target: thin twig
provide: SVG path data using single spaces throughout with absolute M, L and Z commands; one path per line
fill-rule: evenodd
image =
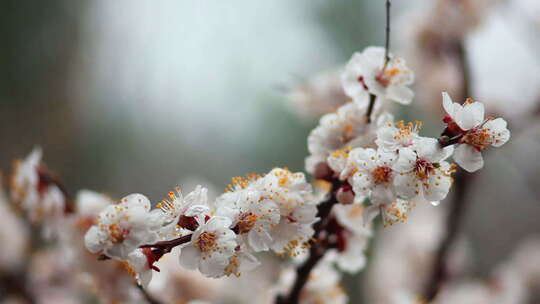
M 371 123 L 371 116 L 374 108 L 375 100 L 376 102 L 376 97 L 374 94 L 370 94 L 370 99 L 368 107 L 366 113 L 367 124 Z
M 391 10 L 390 11 L 391 6 L 391 2 L 390 0 L 386 0 L 386 19 L 385 48 L 385 59 L 384 65 L 382 70 L 383 72 L 385 71 L 389 61 L 390 61 L 389 51 L 390 45 L 390 24 L 391 14 L 390 16 Z
M 382 76 L 386 69 L 390 60 L 389 50 L 390 46 L 390 22 L 391 16 L 390 12 L 391 6 L 391 0 L 386 0 L 386 21 L 385 44 L 385 49 L 384 62 L 383 67 L 379 75 Z M 367 124 L 371 123 L 371 117 L 376 99 L 376 97 L 374 94 L 370 94 L 370 101 L 366 112 Z
M 193 234 L 189 234 L 189 235 L 184 236 L 171 240 L 167 241 L 163 241 L 153 244 L 149 244 L 140 246 L 139 248 L 156 248 L 171 249 L 175 247 L 191 241 L 192 235 Z

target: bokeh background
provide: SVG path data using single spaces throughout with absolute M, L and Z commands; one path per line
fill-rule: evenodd
M 341 67 L 353 53 L 369 45 L 382 45 L 384 41 L 384 1 L 318 0 L 232 1 L 76 1 L 66 0 L 32 1 L 4 0 L 0 10 L 0 30 L 3 38 L 0 50 L 0 168 L 8 173 L 13 159 L 24 157 L 36 145 L 43 147 L 46 164 L 63 179 L 71 193 L 83 188 L 105 192 L 116 198 L 134 192 L 145 193 L 155 202 L 176 185 L 207 184 L 220 192 L 232 177 L 252 172 L 265 172 L 278 165 L 302 172 L 307 153 L 306 138 L 318 119 L 299 115 L 286 97 L 289 90 L 315 73 Z M 468 36 L 466 45 L 472 70 L 472 97 L 493 104 L 498 113 L 509 118 L 513 137 L 509 144 L 488 156 L 486 169 L 480 173 L 467 216 L 465 230 L 474 261 L 471 274 L 486 274 L 523 239 L 540 232 L 540 139 L 538 121 L 540 106 L 540 8 L 533 0 L 493 1 L 483 20 Z M 415 13 L 430 0 L 394 0 L 392 46 L 395 52 L 406 51 L 411 41 L 407 32 L 421 17 Z M 426 134 L 435 135 L 440 131 L 439 116 L 427 104 L 439 105 L 440 99 L 431 100 L 420 93 L 418 103 L 410 109 L 397 108 L 402 118 L 425 119 L 428 123 Z M 361 289 L 351 289 L 351 293 L 362 293 Z M 354 286 L 356 280 L 349 278 L 349 285 Z

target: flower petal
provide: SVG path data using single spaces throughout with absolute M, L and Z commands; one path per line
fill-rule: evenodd
M 451 177 L 443 172 L 443 170 L 439 169 L 434 174 L 430 174 L 428 178 L 427 187 L 425 183 L 423 187 L 424 191 L 424 197 L 429 201 L 439 201 L 444 199 L 447 195 L 449 191 L 452 181 Z
M 415 152 L 410 148 L 403 148 L 399 150 L 399 154 L 398 158 L 393 167 L 395 167 L 393 169 L 398 172 L 403 172 L 401 173 L 410 172 L 414 167 L 416 162 L 417 156 Z
M 499 147 L 505 144 L 509 140 L 510 136 L 510 132 L 507 128 L 507 122 L 501 118 L 496 118 L 498 119 L 491 120 L 485 123 L 484 129 L 488 129 L 488 131 L 493 137 L 493 141 L 492 145 L 495 147 Z
M 402 104 L 407 105 L 411 103 L 414 96 L 414 92 L 409 88 L 405 86 L 392 85 L 387 88 L 386 92 L 387 94 L 387 98 L 398 103 Z
M 100 241 L 101 237 L 100 236 L 100 229 L 96 226 L 92 226 L 86 233 L 84 239 L 86 248 L 92 253 L 96 253 L 102 250 L 103 246 Z
M 361 171 L 363 172 L 357 172 L 353 177 L 353 183 L 352 181 L 353 191 L 358 195 L 362 195 L 366 196 L 369 195 L 370 191 L 372 190 L 373 184 L 369 172 Z
M 181 249 L 179 256 L 180 265 L 185 268 L 193 270 L 197 269 L 200 255 L 200 251 L 196 248 L 190 245 Z
M 411 199 L 419 194 L 420 190 L 420 183 L 417 179 L 415 173 L 400 173 L 395 176 L 394 180 L 394 184 L 396 193 L 400 198 L 405 199 Z
M 442 92 L 443 102 L 443 107 L 447 114 L 451 116 L 452 118 L 454 115 L 454 111 L 453 102 L 451 98 L 447 92 Z
M 483 158 L 481 152 L 477 151 L 473 146 L 466 144 L 460 144 L 455 150 L 453 157 L 457 164 L 464 169 L 469 172 L 474 172 L 482 168 L 484 164 Z
M 483 122 L 484 118 L 484 105 L 479 102 L 475 102 L 471 103 L 466 103 L 456 114 L 455 120 L 459 127 L 464 130 L 468 130 L 479 125 Z
M 260 231 L 253 230 L 248 233 L 248 239 L 250 247 L 256 252 L 264 251 L 268 250 L 272 243 L 272 238 L 267 231 L 264 230 Z

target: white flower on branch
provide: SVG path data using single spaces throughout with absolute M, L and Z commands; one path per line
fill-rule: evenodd
M 136 281 L 139 284 L 145 288 L 147 288 L 152 278 L 152 269 L 150 264 L 149 266 L 149 261 L 148 256 L 143 252 L 148 249 L 137 249 L 128 254 L 126 262 L 124 264 L 128 272 Z
M 385 49 L 381 47 L 368 47 L 361 53 L 355 53 L 346 66 L 342 76 L 342 83 L 345 93 L 354 100 L 359 101 L 365 100 L 370 94 L 376 96 L 380 102 L 393 101 L 402 104 L 410 104 L 414 95 L 413 91 L 409 87 L 414 81 L 414 74 L 406 65 L 404 60 L 400 58 L 394 58 L 391 54 L 389 60 L 385 67 Z
M 160 218 L 155 216 L 154 212 L 150 212 L 150 201 L 143 194 L 132 194 L 123 198 L 120 203 L 107 206 L 99 215 L 95 223 L 88 231 L 85 236 L 85 244 L 91 253 L 102 253 L 110 257 L 125 260 L 131 252 L 141 245 L 156 242 L 158 237 L 158 230 L 161 226 Z
M 316 205 L 317 201 L 313 195 L 312 187 L 306 180 L 303 173 L 293 173 L 286 169 L 276 168 L 264 176 L 250 175 L 246 178 L 239 177 L 233 178 L 233 184 L 229 186 L 228 192 L 219 197 L 216 201 L 218 208 L 217 214 L 230 217 L 233 221 L 233 228 L 249 245 L 254 251 L 261 251 L 271 249 L 280 254 L 286 253 L 294 255 L 304 248 L 304 243 L 308 242 L 314 232 L 312 226 L 316 219 L 317 210 Z
M 361 198 L 369 197 L 372 203 L 386 203 L 393 200 L 395 196 L 395 191 L 393 185 L 393 181 L 395 176 L 395 172 L 392 168 L 397 156 L 393 153 L 389 153 L 379 150 L 358 148 L 353 150 L 349 154 L 349 163 L 353 168 L 352 184 L 353 190 L 357 196 Z
M 396 153 L 399 149 L 412 146 L 417 143 L 420 138 L 418 132 L 422 125 L 421 122 L 410 122 L 406 124 L 402 121 L 397 121 L 399 122 L 393 123 L 389 122 L 385 125 L 381 127 L 377 130 L 377 136 L 376 143 L 379 148 L 387 152 L 391 152 Z
M 474 102 L 469 98 L 464 105 L 452 102 L 450 96 L 445 92 L 443 92 L 443 106 L 447 114 L 443 121 L 448 124 L 444 134 L 452 140 L 452 138 L 458 138 L 457 145 L 453 157 L 457 164 L 467 171 L 472 172 L 476 171 L 482 168 L 484 163 L 481 151 L 490 147 L 499 147 L 505 144 L 510 138 L 510 132 L 507 128 L 507 123 L 503 118 L 484 118 L 484 105 L 478 102 Z
M 29 217 L 32 222 L 43 222 L 45 225 L 45 236 L 49 237 L 64 214 L 66 207 L 66 199 L 64 194 L 55 181 L 43 165 L 41 164 L 42 152 L 40 148 L 36 148 L 22 161 L 15 162 L 15 170 L 11 180 L 11 192 L 12 200 L 19 205 L 27 212 Z
M 89 190 L 81 190 L 77 193 L 76 200 L 76 211 L 77 215 L 84 217 L 95 217 L 104 209 L 108 206 L 114 203 L 110 198 L 103 194 Z
M 190 243 L 182 247 L 180 255 L 180 264 L 184 267 L 192 270 L 197 269 L 203 274 L 209 277 L 222 277 L 227 273 L 226 268 L 229 264 L 230 260 L 233 256 L 238 245 L 236 239 L 236 234 L 229 228 L 233 222 L 229 218 L 218 216 L 214 216 L 207 221 L 204 217 L 199 216 L 195 218 L 199 224 L 192 236 Z
M 361 102 L 348 103 L 340 107 L 336 113 L 331 113 L 323 116 L 320 120 L 319 124 L 310 134 L 308 138 L 308 149 L 311 155 L 306 160 L 306 169 L 309 173 L 314 174 L 316 166 L 320 163 L 325 163 L 328 156 L 338 150 L 347 147 L 373 147 L 377 128 L 394 119 L 392 115 L 386 112 L 381 113 L 379 104 L 376 104 L 373 111 L 374 123 L 367 123 L 366 114 L 368 106 L 366 100 Z
M 451 175 L 453 168 L 445 159 L 449 157 L 453 150 L 452 146 L 442 148 L 436 139 L 430 138 L 421 138 L 416 145 L 410 148 L 404 148 L 399 150 L 399 157 L 397 161 L 394 165 L 394 170 L 398 172 L 394 179 L 394 185 L 398 196 L 403 199 L 411 199 L 421 194 L 429 201 L 439 201 L 445 198 L 450 188 L 452 181 Z
M 242 273 L 251 271 L 260 265 L 261 265 L 260 261 L 252 254 L 249 252 L 248 248 L 245 247 L 245 243 L 241 243 L 235 248 L 235 252 L 229 260 L 229 264 L 225 268 L 225 275 L 229 276 L 233 275 L 237 277 L 240 277 Z
M 170 239 L 179 237 L 187 234 L 196 229 L 198 225 L 198 221 L 194 218 L 203 214 L 208 214 L 210 210 L 207 199 L 207 189 L 199 185 L 193 191 L 184 196 L 179 187 L 176 189 L 176 193 L 172 191 L 168 193 L 168 198 L 164 199 L 155 206 L 162 211 L 161 216 L 157 215 L 163 223 L 163 228 L 160 229 L 160 238 L 165 239 Z
M 216 214 L 227 217 L 232 219 L 232 228 L 239 236 L 253 251 L 267 251 L 272 244 L 272 238 L 269 231 L 280 222 L 280 212 L 276 203 L 269 199 L 264 197 L 260 191 L 252 190 L 248 189 L 239 191 L 226 193 L 217 199 L 216 205 L 218 206 Z
M 308 242 L 314 233 L 312 225 L 318 220 L 317 216 L 317 209 L 316 205 L 318 202 L 313 195 L 312 186 L 307 182 L 303 173 L 294 173 L 286 169 L 279 168 L 275 168 L 264 177 L 261 181 L 265 196 L 275 202 L 279 208 L 280 216 L 279 224 L 274 227 L 271 231 L 271 235 L 273 239 L 272 250 L 279 254 L 286 253 L 293 255 L 297 254 L 304 249 L 304 244 Z
M 366 208 L 365 213 L 365 221 L 369 222 L 373 219 L 380 214 L 382 218 L 383 224 L 385 227 L 393 225 L 395 223 L 401 223 L 405 222 L 408 218 L 408 213 L 416 203 L 411 202 L 415 200 L 419 197 L 409 200 L 405 200 L 396 198 L 392 201 L 387 202 L 383 203 L 376 203 L 371 205 Z

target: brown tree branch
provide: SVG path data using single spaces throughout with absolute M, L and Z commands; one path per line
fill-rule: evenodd
M 448 279 L 448 265 L 449 255 L 454 244 L 459 234 L 459 230 L 463 223 L 464 219 L 464 215 L 467 205 L 466 199 L 474 175 L 463 170 L 461 170 L 455 177 L 453 196 L 450 205 L 450 209 L 447 217 L 446 226 L 446 233 L 437 250 L 431 273 L 428 279 L 428 283 L 423 298 L 429 302 L 435 299 L 445 281 Z
M 322 235 L 328 224 L 330 214 L 333 206 L 338 203 L 335 194 L 341 185 L 342 183 L 338 180 L 333 180 L 329 199 L 318 205 L 318 212 L 317 216 L 321 219 L 316 223 L 314 225 L 314 233 L 313 237 L 315 240 L 309 251 L 308 259 L 296 270 L 296 278 L 294 283 L 290 290 L 288 295 L 284 296 L 281 295 L 276 298 L 276 304 L 298 304 L 301 292 L 308 280 L 311 272 L 322 258 L 323 258 L 326 252 L 330 248 L 328 243 L 322 240 Z
M 143 245 L 139 246 L 139 248 L 154 248 L 171 249 L 175 247 L 191 241 L 192 235 L 193 234 L 188 234 L 190 235 L 183 236 L 172 240 L 157 242 L 159 243 Z
M 448 279 L 448 257 L 464 220 L 465 210 L 467 206 L 466 198 L 471 188 L 472 179 L 474 175 L 464 171 L 460 170 L 454 178 L 455 182 L 453 186 L 453 196 L 450 204 L 450 208 L 446 222 L 446 233 L 441 242 L 436 252 L 435 259 L 424 291 L 423 298 L 429 302 L 435 299 L 445 281 Z M 462 95 L 460 100 L 464 101 L 470 94 L 470 72 L 465 49 L 464 42 L 460 41 L 456 43 L 455 52 L 457 58 L 462 72 Z

